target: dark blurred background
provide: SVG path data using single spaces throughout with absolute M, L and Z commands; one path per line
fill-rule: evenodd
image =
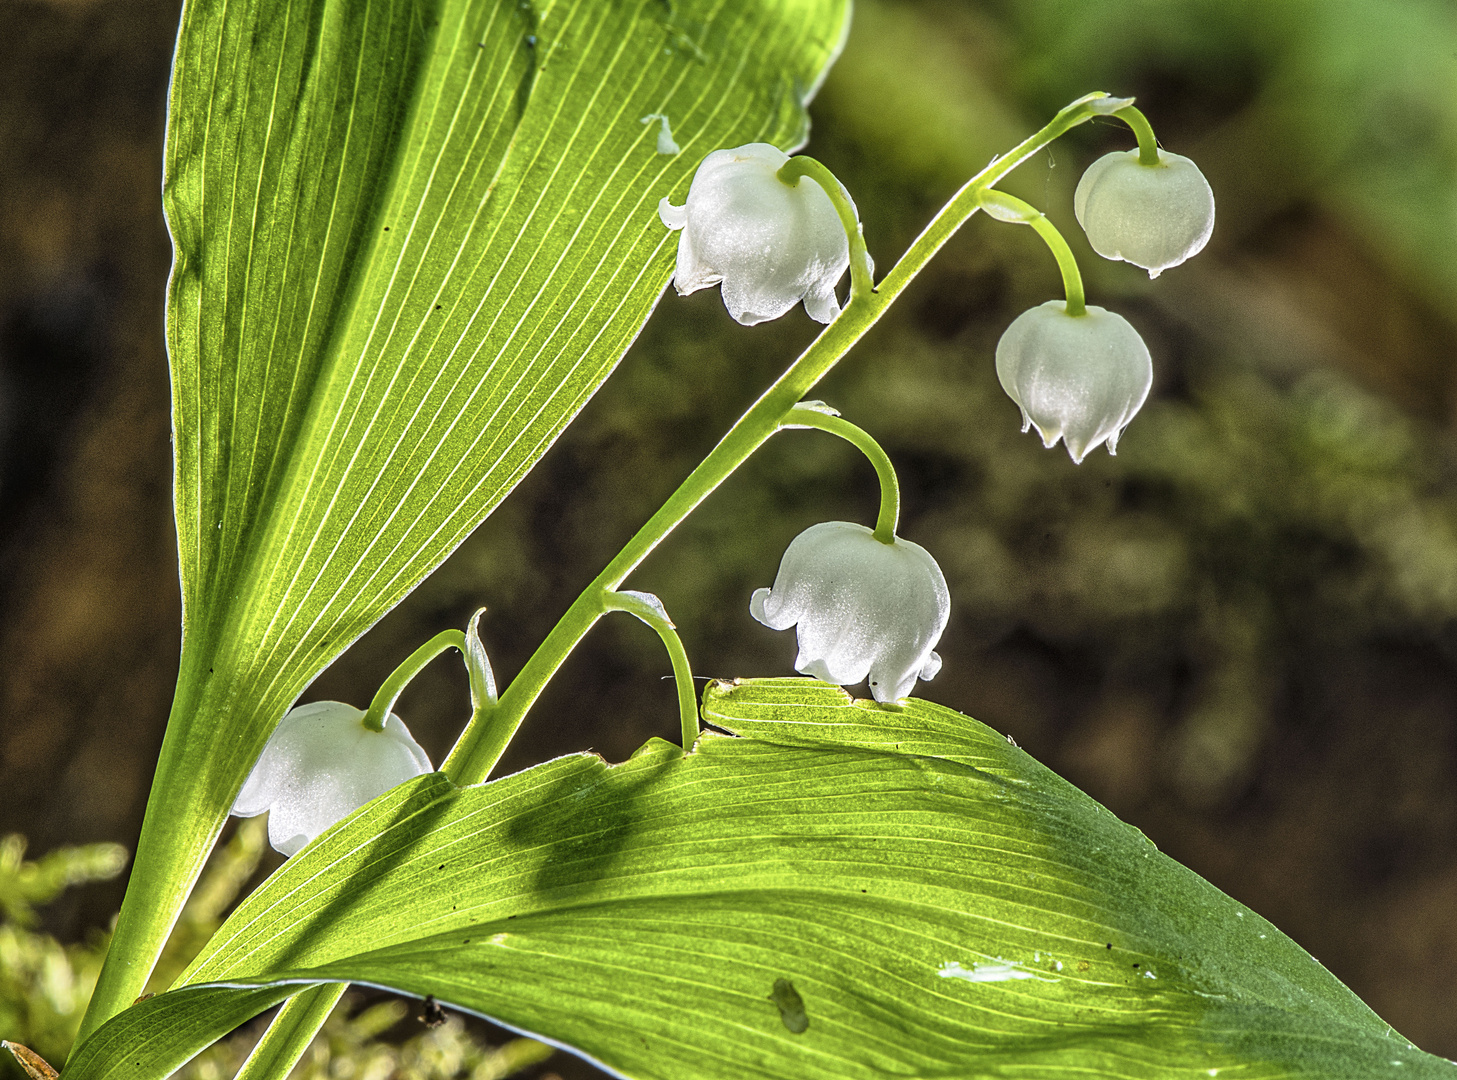
M 882 270 L 965 178 L 1086 90 L 1136 95 L 1167 148 L 1195 158 L 1215 189 L 1219 221 L 1207 252 L 1158 279 L 1092 255 L 1070 213 L 1075 180 L 1097 154 L 1134 145 L 1121 124 L 1090 123 L 1025 165 L 1005 187 L 1047 209 L 1080 254 L 1092 301 L 1125 313 L 1154 353 L 1155 391 L 1112 458 L 1099 449 L 1080 468 L 1019 430 L 1017 409 L 997 387 L 991 354 L 1001 330 L 1022 310 L 1058 294 L 1057 268 L 1031 232 L 974 218 L 817 393 L 882 440 L 906 488 L 903 533 L 939 558 L 954 595 L 943 672 L 921 694 L 985 720 L 1145 831 L 1162 849 L 1277 923 L 1425 1050 L 1457 1056 L 1457 327 L 1457 5 L 1444 0 L 991 0 L 860 0 L 850 43 L 815 104 L 810 149 L 853 190 Z M 0 565 L 0 832 L 26 833 L 33 853 L 84 840 L 134 844 L 175 676 L 179 610 L 170 502 L 169 398 L 161 323 L 170 251 L 159 206 L 161 146 L 176 0 L 0 0 Z M 752 330 L 732 323 L 715 292 L 665 300 L 620 369 L 532 475 L 432 578 L 319 679 L 307 694 L 365 704 L 384 675 L 424 638 L 488 605 L 482 629 L 499 677 L 509 680 L 574 596 L 817 329 L 800 313 Z M 873 520 L 877 494 L 870 468 L 838 440 L 802 431 L 777 436 L 628 582 L 662 596 L 701 675 L 787 675 L 795 645 L 748 617 L 749 592 L 770 582 L 788 540 L 821 519 Z M 677 724 L 667 661 L 654 634 L 623 618 L 596 629 L 543 697 L 507 758 L 510 769 L 589 747 L 616 761 Z M 438 762 L 466 717 L 467 695 L 459 667 L 440 660 L 405 694 L 399 710 Z M 125 882 L 71 891 L 48 910 L 45 927 L 65 941 L 107 924 Z

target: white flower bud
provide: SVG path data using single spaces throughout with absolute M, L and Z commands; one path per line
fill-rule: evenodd
M 289 857 L 342 818 L 403 781 L 431 771 L 431 762 L 398 716 L 389 713 L 383 731 L 374 731 L 363 726 L 363 712 L 341 702 L 321 701 L 295 708 L 286 715 L 269 739 L 231 810 L 236 815 L 247 818 L 269 811 L 268 836 L 273 847 Z
M 1152 384 L 1151 356 L 1137 331 L 1120 315 L 1090 304 L 1082 316 L 1068 315 L 1064 301 L 1054 299 L 1023 313 L 1004 331 L 996 350 L 996 368 L 1002 387 L 1022 411 L 1022 431 L 1034 424 L 1049 449 L 1061 436 L 1074 462 L 1080 463 L 1087 453 L 1106 441 L 1111 455 L 1123 430 L 1144 403 Z
M 810 318 L 829 324 L 841 311 L 833 289 L 849 266 L 848 239 L 835 207 L 822 187 L 810 177 L 801 177 L 793 188 L 777 178 L 777 172 L 790 158 L 770 144 L 753 143 L 733 149 L 713 151 L 699 164 L 684 206 L 673 206 L 665 196 L 659 204 L 660 218 L 669 229 L 681 230 L 674 283 L 680 296 L 721 283 L 723 300 L 732 317 L 746 326 L 781 317 L 802 299 Z
M 923 547 L 902 539 L 884 545 L 867 527 L 841 521 L 814 525 L 795 538 L 783 556 L 773 588 L 756 590 L 749 606 L 755 620 L 780 631 L 797 624 L 798 654 L 796 670 L 838 685 L 855 685 L 868 677 L 871 693 L 878 702 L 892 702 L 910 694 L 917 679 L 929 680 L 941 669 L 941 659 L 933 650 L 949 618 L 949 590 L 937 563 Z
M 1215 212 L 1213 193 L 1202 173 L 1189 158 L 1159 150 L 1159 165 L 1142 166 L 1137 149 L 1107 154 L 1093 163 L 1081 177 L 1074 196 L 1074 211 L 1094 250 L 1107 259 L 1127 261 L 1148 270 L 1151 278 L 1197 254 L 1206 244 L 1212 233 Z

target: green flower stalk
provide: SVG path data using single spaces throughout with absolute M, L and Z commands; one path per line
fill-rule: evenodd
M 1009 172 L 1075 126 L 1129 104 L 1129 100 L 1094 92 L 1067 105 L 1045 126 L 971 178 L 931 222 L 882 281 L 863 291 L 853 290 L 842 312 L 740 419 L 652 517 L 577 598 L 488 713 L 479 714 L 461 736 L 446 763 L 446 770 L 461 784 L 478 783 L 488 778 L 535 700 L 575 646 L 604 613 L 604 601 L 682 520 L 790 419 L 790 414 L 805 396 L 874 325 L 931 258 L 982 205 L 987 193 Z M 688 227 L 693 208 L 677 208 L 665 199 L 659 207 L 669 228 Z M 841 223 L 840 228 L 849 262 L 850 239 Z

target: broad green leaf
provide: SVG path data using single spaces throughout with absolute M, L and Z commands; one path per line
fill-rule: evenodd
M 68 1060 L 61 1073 L 65 1077 L 99 1075 L 128 1080 L 169 1077 L 176 1067 L 204 1047 L 258 1013 L 275 1005 L 299 989 L 295 986 L 273 985 L 219 993 L 215 988 L 175 991 L 140 1001 L 112 1019 L 84 1041 L 83 1047 Z M 178 1056 L 178 1046 L 193 1047 L 186 1055 Z
M 688 756 L 656 740 L 620 766 L 575 754 L 479 787 L 456 790 L 437 775 L 403 785 L 320 838 L 242 904 L 174 991 L 149 1002 L 151 1027 L 129 1026 L 157 1062 L 177 1063 L 258 1006 L 247 985 L 326 979 L 376 984 L 437 998 L 571 1047 L 630 1077 L 720 1080 L 766 1077 L 823 1080 L 900 1076 L 1312 1077 L 1457 1077 L 1457 1067 L 1413 1048 L 1274 926 L 1158 852 L 1148 840 L 983 725 L 935 704 L 882 707 L 813 681 L 777 680 L 710 687 L 704 716 L 738 738 L 707 732 Z M 66 1080 L 152 1076 L 123 1071 L 130 1010 L 83 1047 Z M 216 1009 L 210 1031 L 195 1017 Z
M 606 377 L 642 326 L 670 277 L 677 240 L 657 219 L 659 197 L 683 197 L 696 164 L 709 150 L 759 139 L 794 148 L 807 134 L 805 106 L 845 35 L 849 0 L 187 0 L 171 87 L 164 202 L 176 249 L 167 324 L 174 401 L 176 501 L 184 612 L 182 672 L 118 943 L 132 968 L 146 964 L 140 926 L 174 910 L 274 723 L 315 675 L 444 559 L 522 478 Z M 658 153 L 659 120 L 666 115 L 680 153 Z

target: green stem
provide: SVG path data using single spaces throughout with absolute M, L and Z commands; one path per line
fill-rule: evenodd
M 236 1075 L 235 1080 L 281 1080 L 286 1077 L 305 1052 L 347 988 L 347 982 L 308 986 L 285 1002 Z
M 874 292 L 855 293 L 840 315 L 732 427 L 730 431 L 567 610 L 502 695 L 488 725 L 471 722 L 448 759 L 456 765 L 457 784 L 474 784 L 488 778 L 534 701 L 574 647 L 602 615 L 602 594 L 616 589 L 659 543 L 777 429 L 783 417 L 877 321 L 932 257 L 981 206 L 982 195 L 1010 171 L 1075 126 L 1107 111 L 1098 103 L 1108 95 L 1095 92 L 1066 106 L 1043 128 L 970 179 L 928 225 Z
M 1135 134 L 1138 143 L 1140 164 L 1146 166 L 1158 166 L 1160 159 L 1156 136 L 1149 122 L 1142 112 L 1132 105 L 1128 105 L 1113 112 L 1113 116 L 1125 122 Z
M 814 158 L 804 155 L 791 158 L 777 173 L 778 178 L 791 187 L 797 187 L 800 177 L 807 176 L 813 180 L 825 191 L 835 208 L 846 233 L 849 245 L 851 280 L 851 299 L 874 292 L 872 265 L 856 209 L 847 191 L 830 170 Z
M 465 635 L 459 630 L 446 630 L 434 636 L 414 651 L 382 684 L 373 699 L 362 721 L 365 727 L 379 732 L 384 729 L 386 719 L 400 694 L 413 678 L 433 659 L 448 649 L 454 648 L 466 655 L 467 649 Z
M 220 703 L 207 692 L 213 688 L 204 677 L 209 657 L 184 637 L 178 680 L 179 694 L 174 698 L 125 895 L 98 980 L 72 1046 L 72 1055 L 90 1033 L 134 1002 L 142 991 L 229 813 L 231 801 L 221 802 L 217 793 L 220 785 L 188 759 L 182 744 L 185 716 L 222 717 Z
M 983 198 L 983 208 L 997 220 L 1030 225 L 1044 241 L 1056 260 L 1062 276 L 1066 299 L 1066 310 L 1069 315 L 1078 316 L 1085 314 L 1085 293 L 1079 269 L 1072 251 L 1058 229 L 1041 211 L 1022 200 L 1000 191 L 988 191 Z
M 1085 314 L 1085 293 L 1079 269 L 1072 251 L 1060 232 L 1045 215 L 1040 214 L 1029 223 L 1044 241 L 1057 261 L 1063 281 L 1066 301 L 1065 305 L 1068 315 L 1079 316 Z
M 851 443 L 863 452 L 876 471 L 880 486 L 881 499 L 874 537 L 884 544 L 894 543 L 898 526 L 900 499 L 897 475 L 888 457 L 876 440 L 861 428 L 840 417 L 810 407 L 796 406 L 787 413 L 780 423 L 781 428 L 798 427 L 813 428 L 831 433 Z
M 690 664 L 684 647 L 674 625 L 656 597 L 628 590 L 610 593 L 605 599 L 604 609 L 608 611 L 622 611 L 632 614 L 657 632 L 669 655 L 678 696 L 682 745 L 685 753 L 691 749 L 699 734 L 697 703 Z

